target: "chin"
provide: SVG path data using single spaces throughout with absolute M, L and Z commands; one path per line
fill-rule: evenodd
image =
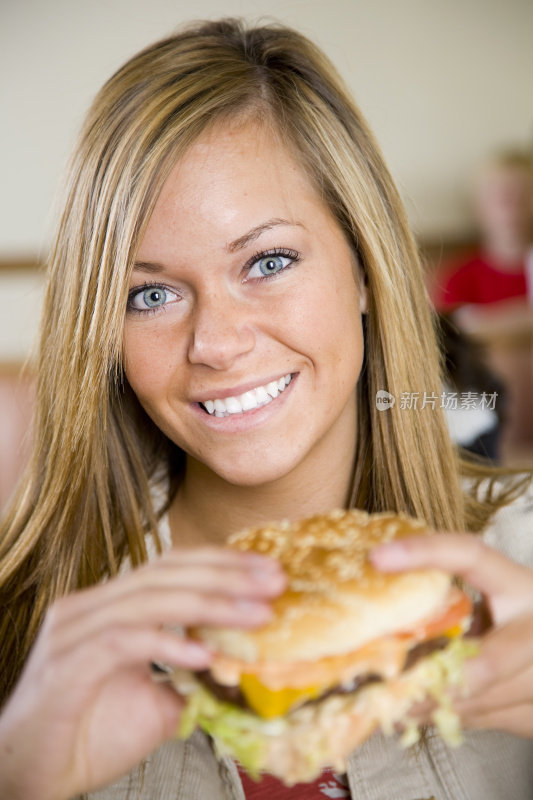
M 327 766 L 343 772 L 349 754 L 378 728 L 391 735 L 399 723 L 404 729 L 403 744 L 416 740 L 419 731 L 407 713 L 413 703 L 429 695 L 436 703 L 433 721 L 448 744 L 457 744 L 461 737 L 458 720 L 451 707 L 447 689 L 462 682 L 462 662 L 477 649 L 472 640 L 462 638 L 471 621 L 472 603 L 445 572 L 432 570 L 386 575 L 375 570 L 367 556 L 372 548 L 391 539 L 433 533 L 423 522 L 391 513 L 369 515 L 362 511 L 337 511 L 292 523 L 274 524 L 232 535 L 228 545 L 243 550 L 259 551 L 279 560 L 288 576 L 288 588 L 273 604 L 274 618 L 264 627 L 254 630 L 194 628 L 189 635 L 207 644 L 214 655 L 209 670 L 197 673 L 176 669 L 169 678 L 186 700 L 179 734 L 185 738 L 198 726 L 211 735 L 220 754 L 234 758 L 256 779 L 264 772 L 274 774 L 288 785 L 313 780 Z
M 287 446 L 281 458 L 282 444 L 270 445 L 268 449 L 261 445 L 255 444 L 251 438 L 249 444 L 243 452 L 242 446 L 233 450 L 225 450 L 221 458 L 213 458 L 203 453 L 193 457 L 196 463 L 201 464 L 203 469 L 207 469 L 227 483 L 233 486 L 256 489 L 273 484 L 288 477 L 297 470 L 302 463 L 302 455 L 299 451 L 289 455 Z

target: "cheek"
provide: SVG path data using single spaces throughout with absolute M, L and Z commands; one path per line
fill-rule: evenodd
M 352 349 L 356 344 L 360 346 L 362 340 L 361 313 L 362 299 L 357 284 L 352 272 L 342 273 L 337 280 L 332 280 L 318 289 L 313 306 L 314 310 L 312 317 L 313 333 L 320 337 L 325 342 L 342 358 L 343 351 Z
M 163 390 L 172 371 L 172 365 L 169 359 L 168 349 L 161 335 L 147 330 L 142 326 L 129 328 L 126 325 L 123 350 L 125 372 L 129 383 L 135 393 L 141 401 L 160 394 Z
M 300 295 L 296 300 L 293 296 L 289 317 L 291 321 L 290 330 L 291 341 L 295 347 L 313 362 L 316 372 L 316 379 L 327 387 L 328 394 L 334 397 L 341 392 L 343 396 L 352 391 L 358 380 L 363 358 L 364 347 L 362 326 L 361 297 L 352 273 L 348 272 L 340 281 L 330 280 L 315 284 Z
M 335 287 L 334 302 L 336 309 L 330 318 L 327 335 L 331 350 L 331 357 L 335 362 L 333 368 L 338 380 L 345 390 L 352 391 L 358 381 L 363 359 L 364 347 L 362 320 L 362 298 L 355 280 L 351 277 L 342 284 Z
M 309 280 L 302 281 L 297 288 L 291 287 L 291 291 L 283 301 L 283 309 L 276 303 L 273 310 L 278 310 L 283 316 L 286 325 L 290 325 L 294 330 L 306 334 L 318 344 L 320 340 L 326 341 L 339 329 L 356 328 L 361 314 L 361 299 L 356 279 L 350 264 L 343 264 L 341 259 L 341 265 L 318 269 Z

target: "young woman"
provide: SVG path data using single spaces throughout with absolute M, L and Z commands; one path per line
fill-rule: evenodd
M 375 394 L 440 397 L 439 356 L 417 255 L 399 199 L 368 128 L 327 59 L 301 35 L 279 26 L 246 29 L 241 23 L 227 20 L 194 26 L 141 52 L 112 77 L 93 103 L 70 167 L 63 213 L 51 257 L 40 350 L 34 456 L 29 472 L 4 526 L 1 543 L 2 712 L 0 716 L 0 796 L 6 800 L 65 800 L 86 791 L 96 798 L 243 798 L 235 764 L 216 761 L 208 739 L 197 733 L 186 744 L 172 740 L 183 702 L 169 687 L 151 680 L 151 661 L 204 668 L 210 653 L 170 629 L 191 624 L 258 626 L 269 617 L 269 601 L 283 590 L 284 579 L 274 562 L 225 550 L 226 537 L 240 527 L 352 505 L 374 511 L 389 509 L 410 513 L 451 534 L 375 552 L 376 565 L 391 570 L 431 563 L 463 576 L 487 596 L 494 623 L 468 673 L 471 699 L 457 702 L 465 727 L 499 729 L 502 733 L 471 732 L 456 753 L 431 737 L 417 760 L 377 735 L 352 756 L 346 777 L 353 797 L 526 798 L 532 793 L 533 573 L 463 531 L 479 531 L 514 559 L 533 564 L 527 480 L 497 482 L 461 462 L 451 445 L 439 403 L 379 410 Z

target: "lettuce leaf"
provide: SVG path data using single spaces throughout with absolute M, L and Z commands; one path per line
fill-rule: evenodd
M 291 762 L 292 775 L 279 774 L 287 784 L 314 779 L 326 765 L 341 768 L 354 745 L 337 736 L 339 721 L 348 720 L 350 715 L 372 717 L 386 735 L 394 735 L 394 723 L 403 722 L 404 733 L 400 741 L 406 748 L 419 739 L 418 725 L 406 714 L 413 703 L 428 696 L 437 701 L 433 721 L 444 742 L 455 747 L 462 742 L 459 718 L 453 709 L 449 689 L 464 685 L 464 660 L 478 653 L 479 645 L 473 640 L 456 638 L 443 650 L 437 651 L 391 681 L 372 685 L 354 694 L 331 696 L 318 703 L 302 705 L 283 717 L 265 720 L 250 712 L 216 698 L 199 682 L 189 682 L 186 694 L 187 701 L 181 718 L 178 737 L 186 740 L 198 726 L 211 736 L 219 755 L 234 758 L 256 781 L 264 769 L 276 774 L 280 752 Z M 272 749 L 273 745 L 279 746 L 275 758 Z
M 479 650 L 479 643 L 471 639 L 456 638 L 444 650 L 434 653 L 432 657 L 420 665 L 424 684 L 428 695 L 437 702 L 437 707 L 432 716 L 433 721 L 443 740 L 451 746 L 459 746 L 463 739 L 460 726 L 460 721 L 452 706 L 452 701 L 449 689 L 453 687 L 459 688 L 464 686 L 464 661 L 468 658 L 475 656 Z
M 475 656 L 479 650 L 479 644 L 476 640 L 459 638 L 452 639 L 446 648 L 435 652 L 421 661 L 413 668 L 401 676 L 400 680 L 405 688 L 405 699 L 411 704 L 429 697 L 435 701 L 436 707 L 432 714 L 432 721 L 444 742 L 453 747 L 459 746 L 463 740 L 459 717 L 454 710 L 450 689 L 464 687 L 464 663 L 466 659 Z M 417 723 L 404 713 L 396 713 L 391 717 L 379 719 L 382 728 L 386 734 L 392 733 L 394 723 L 400 721 L 405 728 L 399 743 L 404 747 L 408 747 L 418 742 L 420 734 Z
M 196 727 L 200 727 L 212 737 L 220 755 L 227 755 L 238 760 L 254 779 L 259 779 L 261 770 L 264 765 L 266 753 L 266 736 L 278 736 L 288 727 L 283 719 L 264 721 L 255 715 L 226 702 L 220 701 L 199 684 L 197 689 L 188 696 L 186 705 L 181 718 L 178 736 L 183 739 L 188 738 Z

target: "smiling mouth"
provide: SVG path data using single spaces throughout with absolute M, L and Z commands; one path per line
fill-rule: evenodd
M 290 373 L 276 381 L 272 381 L 267 384 L 256 387 L 237 396 L 227 397 L 223 399 L 207 400 L 200 404 L 201 408 L 207 413 L 212 416 L 219 417 L 225 417 L 235 414 L 239 414 L 256 409 L 269 403 L 276 398 L 283 392 L 293 379 Z

